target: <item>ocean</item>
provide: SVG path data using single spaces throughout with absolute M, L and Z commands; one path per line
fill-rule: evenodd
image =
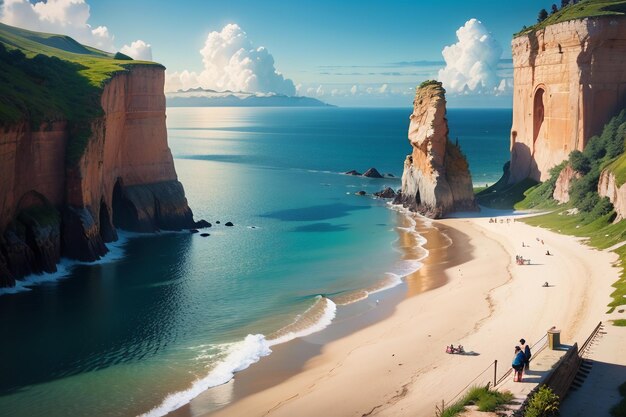
M 381 200 L 354 194 L 361 189 L 369 194 L 388 186 L 399 189 L 404 159 L 411 149 L 406 138 L 410 109 L 292 108 L 167 108 L 168 135 L 177 170 L 195 216 L 213 223 L 206 237 L 185 232 L 142 235 L 123 232 L 105 259 L 93 265 L 64 261 L 58 274 L 32 278 L 0 296 L 0 416 L 160 416 L 186 403 L 208 388 L 228 382 L 233 375 L 271 352 L 271 346 L 324 329 L 343 307 L 401 282 L 402 277 L 418 269 L 427 251 L 418 251 L 408 260 L 398 244 L 406 217 Z M 468 158 L 475 185 L 491 184 L 499 178 L 508 155 L 511 110 L 449 109 L 450 140 L 457 140 Z M 352 168 L 362 172 L 372 167 L 395 178 L 373 179 L 341 175 Z

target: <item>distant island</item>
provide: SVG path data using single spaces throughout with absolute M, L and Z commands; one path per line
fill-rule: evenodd
M 209 89 L 196 88 L 185 90 L 180 90 L 166 93 L 166 102 L 168 107 L 335 107 L 331 105 L 311 97 L 297 96 L 289 96 L 272 93 L 259 93 L 224 91 L 217 91 Z

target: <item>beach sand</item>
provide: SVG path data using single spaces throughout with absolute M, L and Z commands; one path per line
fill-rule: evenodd
M 579 240 L 516 222 L 490 223 L 488 218 L 456 218 L 436 222 L 437 226 L 451 237 L 451 241 L 439 242 L 437 250 L 432 250 L 422 269 L 406 279 L 405 294 L 393 289 L 380 295 L 380 305 L 366 299 L 362 319 L 341 320 L 324 331 L 274 348 L 275 353 L 256 364 L 219 389 L 224 392 L 224 403 L 231 403 L 209 415 L 214 416 L 433 416 L 436 404 L 453 399 L 473 379 L 484 371 L 476 382 L 493 379 L 492 363 L 497 359 L 500 365 L 498 376 L 508 370 L 515 345 L 522 336 L 531 344 L 543 337 L 549 327 L 561 328 L 561 341 L 566 344 L 581 343 L 600 320 L 604 320 L 612 284 L 618 277 L 618 269 L 611 265 L 618 259 L 614 253 L 594 250 L 581 244 Z M 180 416 L 206 414 L 200 397 L 173 414 Z M 448 355 L 443 351 L 449 343 L 461 344 L 475 355 Z M 532 264 L 520 266 L 515 263 L 516 254 L 530 259 Z M 546 280 L 551 287 L 541 287 Z

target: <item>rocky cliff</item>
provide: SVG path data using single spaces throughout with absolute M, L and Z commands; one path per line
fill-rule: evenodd
M 102 115 L 92 120 L 86 147 L 77 161 L 67 161 L 70 136 L 67 121 L 46 122 L 33 129 L 28 121 L 0 127 L 0 286 L 14 286 L 14 280 L 31 273 L 53 272 L 61 255 L 88 262 L 98 259 L 108 251 L 104 243 L 117 240 L 116 228 L 142 232 L 161 230 L 178 230 L 195 226 L 182 186 L 178 181 L 168 143 L 165 119 L 164 68 L 157 65 L 134 65 L 112 77 L 103 88 L 100 101 Z
M 600 132 L 604 124 L 618 111 L 626 105 L 626 45 L 626 17 L 615 15 L 570 20 L 532 30 L 514 38 L 512 42 L 512 51 L 514 71 L 513 118 L 510 141 L 511 159 L 509 183 L 516 183 L 528 177 L 538 181 L 545 181 L 549 176 L 549 169 L 567 158 L 571 151 L 584 149 L 590 137 Z
M 445 92 L 440 82 L 425 82 L 417 89 L 414 103 L 414 110 L 410 117 L 408 137 L 413 152 L 405 158 L 401 191 L 394 201 L 414 211 L 432 218 L 439 218 L 451 212 L 461 210 L 473 210 L 477 208 L 474 197 L 471 178 L 466 160 L 457 145 L 450 143 L 448 139 L 448 128 L 446 116 L 446 107 Z
M 612 204 L 617 215 L 615 222 L 619 221 L 626 218 L 626 184 L 619 184 L 614 173 L 607 169 L 606 169 L 601 172 L 598 184 L 598 194 L 602 197 L 608 197 Z
M 569 189 L 572 181 L 581 177 L 580 173 L 574 170 L 570 164 L 567 164 L 561 171 L 556 181 L 555 186 L 552 197 L 561 204 L 566 203 L 570 201 Z

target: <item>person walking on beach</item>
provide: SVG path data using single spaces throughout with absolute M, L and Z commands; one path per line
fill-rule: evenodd
M 523 352 L 525 357 L 524 366 L 524 370 L 527 372 L 529 369 L 529 364 L 531 356 L 531 351 L 530 346 L 526 343 L 525 339 L 521 338 L 519 342 L 520 342 L 520 348 Z
M 515 354 L 514 358 L 512 362 L 512 367 L 514 371 L 514 382 L 521 382 L 524 368 L 525 356 L 523 352 L 519 346 L 515 346 Z

